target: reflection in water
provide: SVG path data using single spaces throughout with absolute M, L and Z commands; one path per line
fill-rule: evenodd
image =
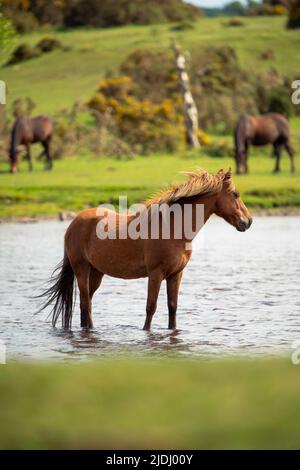
M 166 295 L 164 285 L 159 298 L 158 310 L 153 320 L 153 331 L 147 332 L 141 330 L 145 318 L 146 280 L 126 281 L 105 277 L 103 284 L 94 298 L 94 329 L 90 331 L 79 329 L 79 311 L 76 305 L 72 332 L 52 327 L 46 314 L 33 315 L 38 306 L 33 298 L 62 256 L 63 248 L 63 234 L 67 225 L 59 222 L 45 222 L 31 225 L 13 224 L 0 224 L 0 263 L 3 268 L 0 273 L 0 339 L 6 343 L 8 357 L 60 358 L 77 359 L 102 355 L 123 354 L 196 355 L 272 353 L 288 351 L 294 341 L 300 339 L 300 291 L 298 287 L 300 271 L 300 217 L 275 217 L 271 218 L 257 218 L 249 232 L 240 234 L 222 220 L 214 219 L 209 222 L 194 244 L 194 251 L 191 262 L 185 271 L 179 300 L 178 319 L 179 329 L 172 333 L 166 329 L 167 321 Z

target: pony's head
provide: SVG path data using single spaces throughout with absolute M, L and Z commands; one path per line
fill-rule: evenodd
M 222 180 L 222 188 L 217 197 L 215 205 L 214 212 L 236 228 L 238 231 L 243 232 L 250 228 L 252 221 L 251 215 L 242 200 L 240 194 L 237 190 L 233 181 L 231 170 L 227 172 L 220 170 L 218 175 Z
M 18 149 L 17 149 L 12 146 L 11 147 L 9 151 L 10 170 L 11 173 L 16 173 L 18 170 L 18 164 L 19 158 Z

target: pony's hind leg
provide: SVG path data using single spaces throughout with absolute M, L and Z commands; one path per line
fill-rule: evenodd
M 290 157 L 291 163 L 291 173 L 295 173 L 296 170 L 295 165 L 294 152 L 288 140 L 284 145 L 285 145 L 285 148 L 288 153 Z
M 168 303 L 169 317 L 169 321 L 168 328 L 174 330 L 176 329 L 176 317 L 178 298 L 179 290 L 182 278 L 183 271 L 182 273 L 182 271 L 177 274 L 170 276 L 167 280 L 167 291 Z
M 86 262 L 82 262 L 73 268 L 74 270 L 77 281 L 80 294 L 80 301 L 81 323 L 81 327 L 86 328 L 93 328 L 92 318 L 91 305 L 90 288 L 90 284 L 89 286 L 91 268 L 90 264 Z
M 152 319 L 157 307 L 157 300 L 163 278 L 162 272 L 154 272 L 149 275 L 148 284 L 148 291 L 146 311 L 146 320 L 143 329 L 149 331 L 151 326 Z
M 280 162 L 281 156 L 282 146 L 280 143 L 276 143 L 275 145 L 274 143 L 274 155 L 276 159 L 275 167 L 273 171 L 273 173 L 279 173 L 280 171 Z
M 244 170 L 244 174 L 248 174 L 249 170 L 248 163 L 249 150 L 249 146 L 248 142 L 246 142 L 245 147 L 244 158 L 243 162 Z
M 51 138 L 48 138 L 47 140 L 42 143 L 42 144 L 44 148 L 44 152 L 46 156 L 46 164 L 45 169 L 51 171 L 53 166 L 52 162 L 52 158 L 50 152 L 50 144 Z
M 95 269 L 96 268 L 91 267 L 89 279 L 89 290 L 90 300 L 92 301 L 93 296 L 97 289 L 99 288 L 103 278 L 103 273 L 100 272 Z

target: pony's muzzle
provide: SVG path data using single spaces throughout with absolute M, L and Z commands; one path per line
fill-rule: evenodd
M 236 227 L 236 229 L 240 232 L 244 232 L 250 228 L 252 224 L 253 220 L 254 219 L 250 218 L 247 220 L 240 220 Z

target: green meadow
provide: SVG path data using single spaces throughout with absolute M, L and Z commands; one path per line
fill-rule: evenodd
M 184 177 L 181 172 L 192 170 L 200 166 L 210 171 L 215 172 L 222 168 L 227 169 L 234 166 L 232 158 L 213 158 L 191 152 L 181 155 L 158 155 L 117 160 L 106 158 L 93 158 L 89 156 L 65 159 L 55 162 L 54 172 L 44 172 L 42 162 L 36 162 L 34 172 L 28 173 L 27 163 L 23 162 L 20 173 L 13 175 L 4 172 L 7 165 L 2 164 L 3 171 L 0 175 L 0 217 L 6 219 L 14 219 L 26 217 L 56 217 L 60 211 L 79 211 L 87 207 L 95 207 L 102 203 L 118 204 L 118 196 L 127 196 L 129 204 L 141 202 L 174 182 L 180 182 Z M 262 210 L 287 211 L 300 208 L 300 169 L 292 177 L 289 172 L 289 162 L 287 156 L 282 161 L 283 172 L 279 175 L 272 175 L 274 161 L 268 156 L 255 156 L 252 161 L 252 173 L 247 176 L 235 176 L 235 183 L 246 204 L 256 212 Z
M 135 359 L 109 360 L 71 364 L 46 364 L 12 363 L 1 367 L 0 382 L 0 449 L 182 449 L 299 449 L 300 435 L 299 427 L 300 413 L 299 393 L 300 387 L 298 367 L 292 364 L 289 358 L 277 359 L 234 359 L 181 360 L 176 358 L 163 360 L 149 359 Z

